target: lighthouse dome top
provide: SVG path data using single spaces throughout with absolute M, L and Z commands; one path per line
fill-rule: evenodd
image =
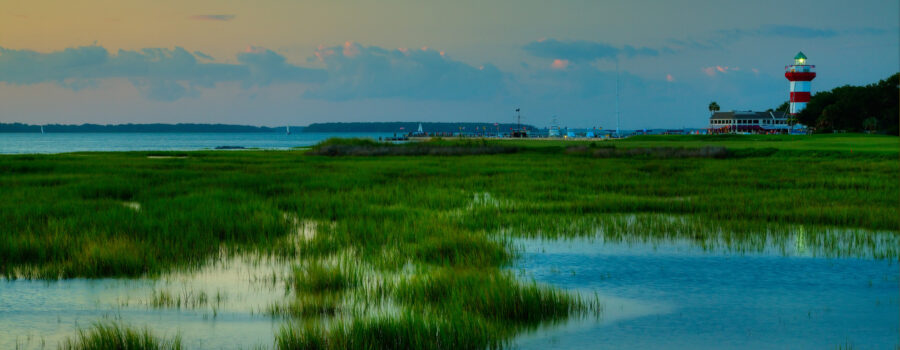
M 801 52 L 797 52 L 799 53 L 794 57 L 795 63 L 797 65 L 805 65 L 807 57 Z

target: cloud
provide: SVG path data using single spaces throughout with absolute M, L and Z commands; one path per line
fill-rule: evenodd
M 211 56 L 198 51 L 192 53 L 182 48 L 147 48 L 139 50 L 120 50 L 113 53 L 100 46 L 77 47 L 48 53 L 0 48 L 0 82 L 12 85 L 26 85 L 49 82 L 73 90 L 97 87 L 100 80 L 115 78 L 126 79 L 146 98 L 162 101 L 174 101 L 182 98 L 199 96 L 202 88 L 211 88 L 220 83 L 237 83 L 245 88 L 276 84 L 303 83 L 307 97 L 331 100 L 343 100 L 365 98 L 393 98 L 454 100 L 492 97 L 504 90 L 504 75 L 493 65 L 474 66 L 451 59 L 445 53 L 426 48 L 409 50 L 401 49 L 392 50 L 348 42 L 340 46 L 320 47 L 312 60 L 324 65 L 325 69 L 309 68 L 288 63 L 284 56 L 266 48 L 250 47 L 236 55 L 237 63 L 216 63 Z
M 488 98 L 495 96 L 503 90 L 503 75 L 495 66 L 488 64 L 475 66 L 449 58 L 445 53 L 426 48 L 416 49 L 387 49 L 375 46 L 364 46 L 356 43 L 348 42 L 342 45 L 328 47 L 320 46 L 315 53 L 315 60 L 325 65 L 328 77 L 324 84 L 314 87 L 306 92 L 307 97 L 331 100 L 343 100 L 365 98 L 404 98 L 424 100 L 440 99 L 447 100 L 454 100 Z
M 192 85 L 169 80 L 147 79 L 132 79 L 131 82 L 143 95 L 151 99 L 161 101 L 174 101 L 186 97 L 194 97 L 199 95 L 199 91 Z
M 235 15 L 225 14 L 218 14 L 214 15 L 210 14 L 206 14 L 202 15 L 194 15 L 188 18 L 193 20 L 208 21 L 229 21 L 235 18 Z
M 531 42 L 523 46 L 523 49 L 530 54 L 537 57 L 566 60 L 573 62 L 580 62 L 610 59 L 614 59 L 619 56 L 631 57 L 640 56 L 657 56 L 662 52 L 669 52 L 670 49 L 659 50 L 643 47 L 636 47 L 628 45 L 621 47 L 615 47 L 606 43 L 586 41 L 561 41 L 554 39 L 544 39 Z
M 324 71 L 310 69 L 292 65 L 287 63 L 285 57 L 273 51 L 264 48 L 256 47 L 251 47 L 237 55 L 238 62 L 244 65 L 250 72 L 249 76 L 244 82 L 245 85 L 268 85 L 274 83 L 301 82 L 323 82 L 327 76 Z
M 215 59 L 211 56 L 199 51 L 194 51 L 193 54 L 197 57 L 208 60 L 213 60 Z
M 701 69 L 707 76 L 714 77 L 720 74 L 726 74 L 743 70 L 739 67 L 734 67 L 717 65 L 715 66 L 705 67 Z M 758 70 L 753 71 L 758 75 Z
M 62 87 L 75 90 L 97 86 L 97 81 L 102 79 L 119 78 L 127 79 L 147 98 L 165 101 L 170 101 L 199 95 L 198 87 L 210 87 L 223 82 L 237 82 L 245 86 L 263 86 L 275 83 L 312 83 L 324 81 L 326 74 L 323 70 L 299 67 L 286 63 L 283 56 L 266 49 L 238 54 L 238 64 L 227 64 L 211 62 L 204 63 L 198 62 L 197 57 L 207 60 L 212 58 L 202 53 L 191 53 L 179 46 L 173 49 L 159 48 L 147 48 L 139 50 L 120 50 L 113 55 L 101 46 L 85 46 L 44 53 L 27 50 L 14 50 L 0 47 L 0 82 L 15 85 L 26 85 L 49 82 L 57 84 Z
M 561 59 L 555 59 L 551 64 L 551 68 L 554 69 L 565 69 L 569 66 L 570 62 L 569 60 Z

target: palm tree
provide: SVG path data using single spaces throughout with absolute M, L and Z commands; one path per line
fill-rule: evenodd
M 709 104 L 708 108 L 711 113 L 712 114 L 720 110 L 720 106 L 714 101 Z

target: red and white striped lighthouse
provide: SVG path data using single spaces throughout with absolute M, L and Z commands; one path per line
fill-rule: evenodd
M 810 82 L 816 77 L 815 66 L 806 64 L 807 57 L 800 51 L 794 58 L 794 64 L 785 67 L 785 76 L 790 82 L 790 114 L 795 115 L 799 113 L 805 108 L 811 97 L 810 90 Z

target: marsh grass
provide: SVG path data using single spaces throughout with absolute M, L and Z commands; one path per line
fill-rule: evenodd
M 153 292 L 149 301 L 149 305 L 155 308 L 161 308 L 192 309 L 203 308 L 209 306 L 215 307 L 221 305 L 226 297 L 220 293 L 210 296 L 205 292 L 201 291 L 186 290 L 179 293 L 173 293 L 165 290 Z
M 335 294 L 299 294 L 291 301 L 287 303 L 279 303 L 270 305 L 267 311 L 271 316 L 277 316 L 301 319 L 329 317 L 333 317 L 342 312 L 342 307 L 341 303 L 342 299 L 341 295 Z
M 549 221 L 521 218 L 511 228 L 499 233 L 503 237 L 511 238 L 508 249 L 514 255 L 520 253 L 515 238 L 562 240 L 570 238 L 586 238 L 611 242 L 665 244 L 680 242 L 688 242 L 692 245 L 711 252 L 726 252 L 739 254 L 754 253 L 764 253 L 826 257 L 852 257 L 878 259 L 897 259 L 900 254 L 900 236 L 894 232 L 817 226 L 737 221 L 721 221 L 711 222 L 703 217 L 651 214 L 611 214 L 588 217 L 573 217 L 567 221 Z
M 535 284 L 523 284 L 508 274 L 490 270 L 452 269 L 444 268 L 401 282 L 398 286 L 395 294 L 399 300 L 414 310 L 429 311 L 439 314 L 463 313 L 468 318 L 481 318 L 499 328 L 518 325 L 533 326 L 546 321 L 556 321 L 568 318 L 571 314 L 590 310 L 595 305 L 582 301 L 577 297 L 564 292 Z M 469 291 L 480 291 L 474 294 Z
M 177 350 L 182 349 L 181 338 L 177 336 L 170 340 L 162 339 L 158 338 L 147 329 L 138 330 L 116 323 L 97 323 L 88 330 L 83 329 L 79 330 L 77 338 L 67 340 L 59 347 L 64 350 L 107 350 L 111 349 L 128 350 Z
M 326 157 L 300 151 L 193 152 L 172 153 L 188 158 L 146 158 L 168 152 L 92 153 L 0 157 L 0 270 L 8 278 L 44 278 L 146 276 L 199 268 L 224 255 L 245 252 L 285 259 L 296 266 L 286 284 L 289 299 L 266 310 L 298 322 L 285 327 L 278 335 L 279 348 L 497 348 L 520 332 L 598 308 L 594 302 L 502 273 L 516 259 L 515 237 L 567 238 L 596 236 L 611 240 L 685 240 L 703 248 L 754 251 L 799 244 L 823 256 L 849 256 L 897 259 L 898 151 L 885 148 L 883 139 L 851 138 L 811 138 L 803 139 L 773 138 L 771 142 L 744 139 L 639 139 L 591 149 L 721 146 L 741 156 L 723 158 L 641 156 L 600 158 L 564 152 L 573 142 L 496 141 L 505 147 L 517 147 L 516 153 L 493 155 L 358 157 Z M 191 305 L 193 296 L 159 295 L 159 305 Z M 474 141 L 469 145 L 440 140 L 426 147 L 494 147 L 491 142 Z M 374 146 L 368 141 L 332 141 L 326 145 Z M 276 285 L 282 278 L 267 274 L 254 277 Z M 140 203 L 139 211 L 122 203 Z
M 317 261 L 313 261 L 301 267 L 295 267 L 294 272 L 293 288 L 299 293 L 311 293 L 315 294 L 324 293 L 334 293 L 341 292 L 347 289 L 354 288 L 360 283 L 360 279 L 358 271 L 349 266 L 327 266 Z
M 477 319 L 464 319 L 455 314 L 441 315 L 426 315 L 408 312 L 398 317 L 378 317 L 356 318 L 346 323 L 336 323 L 328 326 L 318 323 L 305 323 L 301 325 L 288 325 L 282 328 L 276 336 L 276 348 L 281 350 L 300 349 L 480 349 L 490 348 L 494 350 L 506 344 L 495 335 L 488 325 Z
M 313 146 L 309 153 L 313 155 L 336 156 L 421 156 L 426 155 L 439 156 L 481 155 L 514 153 L 518 151 L 517 147 L 491 143 L 484 141 L 469 140 L 460 142 L 445 142 L 441 140 L 436 140 L 424 142 L 402 143 L 382 143 L 367 139 L 330 139 Z
M 628 157 L 640 157 L 665 159 L 676 158 L 717 158 L 721 159 L 736 155 L 736 152 L 729 152 L 725 147 L 717 146 L 707 146 L 696 148 L 656 147 L 647 148 L 643 147 L 625 148 L 615 148 L 610 146 L 604 147 L 578 146 L 566 148 L 566 154 L 581 154 L 599 158 Z M 775 149 L 771 149 L 771 153 L 774 153 Z

